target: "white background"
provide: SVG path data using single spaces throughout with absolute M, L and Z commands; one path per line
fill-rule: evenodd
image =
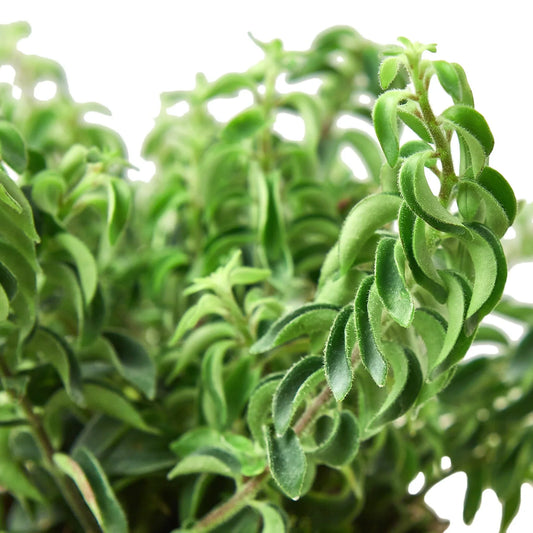
M 438 43 L 438 58 L 458 62 L 464 67 L 473 90 L 477 108 L 487 119 L 496 141 L 490 164 L 507 178 L 520 198 L 533 200 L 533 169 L 528 160 L 533 151 L 533 136 L 529 124 L 533 124 L 533 83 L 530 34 L 532 19 L 527 1 L 521 0 L 489 1 L 447 0 L 440 2 L 407 0 L 327 1 L 223 1 L 116 1 L 2 0 L 0 4 L 0 24 L 24 19 L 32 25 L 32 36 L 20 45 L 24 51 L 55 59 L 65 67 L 73 97 L 79 101 L 95 101 L 106 105 L 114 115 L 104 121 L 120 133 L 128 145 L 131 161 L 140 168 L 134 179 L 149 179 L 153 167 L 142 162 L 139 154 L 143 138 L 152 126 L 159 109 L 159 94 L 164 91 L 193 88 L 196 73 L 201 70 L 210 81 L 227 72 L 245 70 L 261 59 L 261 52 L 249 39 L 247 32 L 264 41 L 280 37 L 287 49 L 307 49 L 318 32 L 334 25 L 351 25 L 367 38 L 383 44 L 392 43 L 401 35 L 423 42 Z M 452 521 L 448 533 L 497 533 L 501 508 L 493 492 L 485 492 L 481 510 L 472 526 L 464 526 L 461 518 L 465 481 L 464 475 L 458 474 L 430 492 L 428 499 L 440 515 Z M 533 302 L 533 286 L 528 281 L 532 268 L 512 271 L 507 291 L 523 301 Z M 533 488 L 524 486 L 521 513 L 510 528 L 510 533 L 525 533 L 533 529 Z

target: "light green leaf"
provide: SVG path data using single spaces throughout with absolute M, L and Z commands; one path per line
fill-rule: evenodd
M 341 230 L 339 238 L 339 257 L 341 274 L 346 274 L 356 260 L 364 245 L 370 238 L 375 231 L 380 228 L 396 219 L 402 201 L 400 197 L 396 195 L 384 193 L 371 195 L 366 197 L 356 204 L 347 216 Z
M 322 357 L 310 355 L 302 359 L 296 363 L 289 369 L 280 383 L 274 395 L 272 403 L 272 409 L 274 426 L 278 435 L 283 435 L 289 426 L 295 412 L 303 400 L 306 394 L 309 394 L 313 386 L 322 379 L 323 375 Z
M 351 352 L 346 337 L 348 322 L 353 320 L 353 305 L 347 305 L 338 314 L 331 328 L 326 344 L 324 352 L 324 363 L 326 378 L 336 400 L 341 402 L 351 389 L 352 383 Z
M 209 473 L 234 478 L 239 477 L 241 466 L 240 462 L 234 454 L 220 447 L 212 446 L 198 449 L 180 461 L 168 474 L 168 479 L 173 479 L 178 476 L 197 473 Z
M 265 436 L 267 444 L 267 452 L 269 468 L 273 478 L 285 494 L 291 499 L 296 500 L 300 497 L 307 467 L 307 460 L 298 438 L 294 431 L 290 428 L 280 437 L 277 436 L 273 427 L 265 428 Z
M 108 195 L 107 226 L 108 232 L 108 238 L 111 245 L 114 245 L 125 226 L 129 216 L 132 192 L 131 188 L 126 181 L 116 178 L 111 177 L 107 183 Z
M 254 441 L 262 445 L 264 437 L 263 430 L 263 426 L 270 423 L 271 417 L 272 400 L 275 392 L 283 376 L 282 372 L 266 376 L 257 386 L 251 396 L 247 406 L 246 417 L 247 424 Z
M 432 63 L 442 88 L 453 98 L 454 103 L 460 103 L 462 98 L 461 82 L 457 71 L 452 64 L 442 60 L 434 60 Z
M 250 503 L 250 506 L 256 509 L 261 514 L 262 520 L 262 526 L 261 533 L 284 533 L 287 531 L 283 517 L 278 508 L 271 504 L 264 502 L 255 501 Z
M 374 139 L 363 131 L 355 130 L 347 130 L 342 133 L 339 143 L 343 143 L 346 142 L 356 151 L 361 158 L 363 163 L 367 168 L 370 178 L 376 183 L 380 183 L 380 174 L 383 161 L 383 156 L 379 147 Z
M 34 177 L 32 184 L 32 199 L 39 208 L 53 216 L 57 216 L 62 202 L 63 196 L 66 191 L 66 185 L 62 176 L 57 171 L 43 171 Z
M 379 71 L 379 76 L 380 82 L 382 89 L 386 90 L 395 79 L 399 69 L 400 63 L 400 57 L 396 56 L 389 56 L 384 59 L 380 66 Z
M 268 125 L 268 122 L 265 117 L 262 110 L 255 107 L 253 107 L 242 112 L 233 118 L 223 129 L 221 135 L 223 140 L 229 143 L 237 143 L 254 136 L 256 134 Z
M 372 116 L 376 134 L 388 162 L 391 167 L 395 166 L 399 153 L 399 134 L 397 120 L 397 111 L 399 102 L 405 99 L 409 95 L 408 91 L 402 90 L 390 90 L 383 93 L 377 100 L 373 109 Z

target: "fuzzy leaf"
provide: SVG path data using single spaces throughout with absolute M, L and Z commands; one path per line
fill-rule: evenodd
M 265 352 L 275 347 L 299 337 L 329 328 L 335 317 L 339 309 L 337 306 L 326 304 L 306 304 L 289 313 L 272 324 L 268 330 L 250 349 L 250 354 L 257 354 Z
M 354 414 L 350 411 L 344 410 L 339 415 L 339 421 L 335 428 L 334 433 L 328 440 L 327 444 L 319 450 L 316 456 L 319 461 L 334 467 L 338 467 L 351 462 L 357 453 L 359 448 L 359 429 L 357 420 Z
M 339 254 L 341 274 L 346 274 L 355 261 L 363 246 L 369 239 L 375 231 L 396 218 L 402 201 L 400 197 L 392 194 L 381 193 L 368 196 L 357 203 L 347 216 L 341 230 L 339 238 Z
M 272 409 L 274 426 L 278 435 L 283 435 L 289 426 L 293 416 L 299 405 L 303 400 L 305 395 L 316 382 L 322 378 L 322 358 L 318 356 L 309 355 L 296 363 L 289 369 L 280 383 L 274 395 L 272 403 Z
M 370 305 L 370 296 L 371 290 L 374 285 L 374 276 L 368 276 L 361 284 L 356 294 L 354 306 L 355 311 L 354 313 L 358 343 L 363 364 L 375 382 L 379 387 L 383 387 L 386 381 L 387 371 L 387 364 L 378 344 L 375 332 L 372 326 L 372 321 L 378 318 L 372 316 L 378 309 Z M 378 320 L 381 321 L 381 315 Z
M 379 243 L 376 253 L 375 270 L 375 284 L 379 295 L 385 307 L 393 319 L 404 328 L 409 326 L 414 316 L 414 304 L 405 282 L 403 271 L 397 260 L 397 240 L 393 238 L 382 238 Z
M 250 505 L 260 513 L 262 518 L 262 526 L 261 533 L 286 533 L 286 528 L 282 513 L 273 505 L 265 502 L 253 501 Z
M 395 166 L 399 153 L 399 134 L 397 120 L 397 111 L 399 102 L 407 97 L 409 93 L 404 90 L 390 90 L 383 93 L 377 100 L 374 106 L 372 116 L 376 134 L 388 162 L 391 167 Z
M 452 64 L 442 60 L 431 61 L 437 75 L 437 76 L 442 87 L 453 99 L 454 103 L 460 103 L 462 94 L 461 86 L 461 82 L 457 71 Z
M 397 56 L 389 56 L 384 59 L 380 66 L 379 70 L 379 74 L 380 84 L 383 89 L 386 90 L 394 80 L 398 72 L 400 64 L 400 58 Z
M 353 321 L 353 305 L 347 305 L 338 314 L 331 328 L 326 344 L 324 352 L 324 364 L 327 381 L 337 401 L 342 401 L 351 388 L 352 384 L 351 351 L 346 340 L 346 329 L 349 321 Z
M 513 190 L 505 178 L 498 171 L 486 166 L 478 177 L 478 183 L 488 191 L 489 191 L 502 207 L 506 214 L 509 221 L 509 225 L 512 225 L 515 219 L 517 211 L 517 207 L 516 198 Z
M 306 457 L 297 436 L 291 427 L 280 437 L 277 436 L 273 427 L 265 428 L 265 436 L 267 444 L 267 452 L 269 468 L 272 476 L 283 492 L 291 499 L 296 500 L 300 497 L 303 486 L 307 465 Z

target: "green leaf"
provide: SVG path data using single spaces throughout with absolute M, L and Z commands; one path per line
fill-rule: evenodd
M 283 435 L 289 426 L 293 417 L 295 412 L 305 397 L 323 376 L 322 357 L 310 355 L 302 359 L 296 363 L 289 369 L 280 383 L 274 395 L 272 403 L 272 409 L 274 426 L 278 435 Z
M 376 384 L 381 388 L 385 385 L 387 373 L 387 364 L 378 344 L 372 322 L 377 320 L 381 321 L 381 316 L 376 316 L 382 307 L 375 305 L 375 299 L 370 298 L 371 290 L 374 285 L 374 276 L 368 276 L 361 284 L 355 296 L 354 311 L 357 339 L 363 364 Z
M 277 436 L 273 427 L 265 428 L 265 435 L 267 446 L 267 454 L 269 467 L 273 478 L 284 493 L 290 498 L 294 500 L 299 499 L 302 491 L 307 465 L 306 457 L 297 436 L 291 427 L 280 437 Z
M 111 345 L 114 353 L 113 362 L 119 373 L 145 395 L 148 399 L 154 399 L 156 388 L 156 369 L 153 361 L 141 344 L 130 337 L 118 332 L 106 331 L 103 336 Z
M 263 111 L 255 107 L 253 107 L 242 112 L 233 118 L 223 129 L 221 135 L 223 140 L 229 143 L 238 143 L 253 136 L 266 127 L 268 123 L 263 113 Z
M 447 294 L 441 279 L 435 279 L 431 276 L 428 276 L 425 271 L 432 263 L 426 264 L 423 270 L 415 254 L 415 245 L 414 241 L 415 227 L 418 226 L 417 221 L 418 217 L 415 215 L 406 202 L 403 202 L 398 215 L 399 234 L 403 249 L 411 272 L 416 282 L 434 296 L 436 300 L 442 303 L 446 301 Z M 420 255 L 420 242 L 417 246 L 417 255 Z
M 229 73 L 222 76 L 208 86 L 203 96 L 204 101 L 219 97 L 229 97 L 233 96 L 241 90 L 246 89 L 250 89 L 255 92 L 256 88 L 256 85 L 252 77 L 246 73 Z
M 399 250 L 401 253 L 401 245 L 396 239 L 383 237 L 380 241 L 376 252 L 375 271 L 375 284 L 379 295 L 385 307 L 393 319 L 404 328 L 408 327 L 413 320 L 414 312 L 414 304 L 405 282 L 403 269 L 398 260 Z
M 334 432 L 328 440 L 326 445 L 320 448 L 320 450 L 316 453 L 316 457 L 319 461 L 334 467 L 339 467 L 351 462 L 357 453 L 359 448 L 359 429 L 357 420 L 355 416 L 351 411 L 343 410 L 339 416 L 339 421 L 334 430 Z
M 6 320 L 9 314 L 9 309 L 10 305 L 8 296 L 5 291 L 1 283 L 0 284 L 0 322 L 2 322 Z
M 392 369 L 393 379 L 393 384 L 392 388 L 388 394 L 385 402 L 380 409 L 372 424 L 375 427 L 394 420 L 408 411 L 409 408 L 414 404 L 423 385 L 424 379 L 419 360 L 409 348 L 403 348 L 396 344 L 387 342 L 383 344 L 383 350 Z
M 365 197 L 355 205 L 347 216 L 341 230 L 339 238 L 339 257 L 341 274 L 346 274 L 356 260 L 364 245 L 370 238 L 375 231 L 380 228 L 396 219 L 402 201 L 400 197 L 396 195 L 384 193 L 380 193 Z
M 382 89 L 386 90 L 395 79 L 399 69 L 400 63 L 400 58 L 397 56 L 389 56 L 384 59 L 380 66 L 379 70 L 379 74 L 380 84 Z
M 154 429 L 147 425 L 134 407 L 120 394 L 108 388 L 95 384 L 87 383 L 83 385 L 83 393 L 87 407 L 91 410 L 106 414 L 111 417 L 115 418 L 124 422 L 130 426 L 146 432 L 153 433 Z
M 281 511 L 273 505 L 265 502 L 254 501 L 250 503 L 250 506 L 257 510 L 261 514 L 262 520 L 262 526 L 261 533 L 284 533 L 287 531 Z
M 263 433 L 263 426 L 270 423 L 271 417 L 272 400 L 275 392 L 283 376 L 283 373 L 277 373 L 266 376 L 258 385 L 253 392 L 248 403 L 246 414 L 246 421 L 251 434 L 255 442 L 263 445 L 264 434 Z
M 421 337 L 424 343 L 426 350 L 425 354 L 426 364 L 426 371 L 431 371 L 434 367 L 437 361 L 446 334 L 447 324 L 443 317 L 433 310 L 425 308 L 418 308 L 415 312 L 413 321 L 413 325 L 417 332 Z
M 61 233 L 54 236 L 57 243 L 69 253 L 73 260 L 80 278 L 80 282 L 86 305 L 90 303 L 96 291 L 98 276 L 97 266 L 94 258 L 87 246 L 79 239 L 73 235 L 66 233 Z
M 53 216 L 57 216 L 66 190 L 66 185 L 64 179 L 58 172 L 48 170 L 40 173 L 34 177 L 32 184 L 32 199 L 39 208 Z
M 401 167 L 399 181 L 401 192 L 406 202 L 411 210 L 428 224 L 440 231 L 460 235 L 464 235 L 467 231 L 457 218 L 446 209 L 432 192 L 428 184 L 424 171 L 424 165 L 431 153 L 426 152 L 420 152 L 414 154 L 406 159 Z
M 337 306 L 326 304 L 307 304 L 298 308 L 276 321 L 267 331 L 250 349 L 250 354 L 258 354 L 263 353 L 285 343 L 302 336 L 311 334 L 329 329 L 339 309 Z
M 509 225 L 512 225 L 515 219 L 517 211 L 517 204 L 515 195 L 513 190 L 505 178 L 498 172 L 490 167 L 484 167 L 481 173 L 478 177 L 478 183 L 486 189 L 498 202 L 502 207 L 506 214 L 509 221 Z
M 326 344 L 324 352 L 324 363 L 326 378 L 336 400 L 341 402 L 351 389 L 352 383 L 351 352 L 346 338 L 348 321 L 353 320 L 353 305 L 347 305 L 338 314 L 331 328 Z
M 83 177 L 86 172 L 87 166 L 87 157 L 88 149 L 84 146 L 80 144 L 75 144 L 68 149 L 68 150 L 60 161 L 58 169 L 64 177 L 69 187 L 72 188 Z
M 409 95 L 408 91 L 402 90 L 390 90 L 383 93 L 377 100 L 373 109 L 372 116 L 376 134 L 388 162 L 391 167 L 395 166 L 399 153 L 399 134 L 397 120 L 397 110 L 400 101 L 405 99 Z
M 231 286 L 240 285 L 252 285 L 269 279 L 271 275 L 271 271 L 268 269 L 255 268 L 255 267 L 240 266 L 235 268 L 230 272 L 229 279 Z
M 475 274 L 471 298 L 466 315 L 467 319 L 475 315 L 477 323 L 496 306 L 502 295 L 507 277 L 507 267 L 504 253 L 500 242 L 486 226 L 476 223 L 467 224 L 473 238 L 466 243 L 466 248 L 472 260 Z
M 482 469 L 478 467 L 479 468 L 474 468 L 468 472 L 467 483 L 467 487 L 465 495 L 463 510 L 463 520 L 466 524 L 470 525 L 480 507 L 481 503 L 483 488 L 483 473 Z
M 108 193 L 107 227 L 108 231 L 108 238 L 111 245 L 115 244 L 126 224 L 129 216 L 132 192 L 128 183 L 123 180 L 111 177 L 107 183 Z
M 27 163 L 27 155 L 25 143 L 17 128 L 10 123 L 4 120 L 0 120 L 0 160 L 4 161 L 14 170 L 20 174 L 26 169 Z
M 40 238 L 35 229 L 32 209 L 25 195 L 15 182 L 0 168 L 0 201 L 2 201 L 11 208 L 9 217 L 23 232 L 30 240 L 37 243 L 40 242 Z
M 239 477 L 241 466 L 240 462 L 234 454 L 222 448 L 213 446 L 199 449 L 182 459 L 167 475 L 168 479 L 173 479 L 178 476 L 196 473 L 209 473 L 234 478 Z
M 65 387 L 65 389 L 74 402 L 79 404 L 83 404 L 83 397 L 81 385 L 81 372 L 78 362 L 72 349 L 63 338 L 62 338 L 52 330 L 39 325 L 32 337 L 28 349 L 35 349 L 40 355 L 41 360 L 52 365 L 58 373 Z
M 469 132 L 473 137 L 479 141 L 483 148 L 485 155 L 489 155 L 493 149 L 494 143 L 494 139 L 485 118 L 471 106 L 460 104 L 456 104 L 443 111 L 441 117 L 446 119 L 452 123 Z
M 210 425 L 220 429 L 225 426 L 227 418 L 227 407 L 224 389 L 224 379 L 223 372 L 224 368 L 223 361 L 227 351 L 231 348 L 235 346 L 235 341 L 233 340 L 221 340 L 211 345 L 206 352 L 202 364 L 201 374 L 203 387 L 202 408 L 206 419 Z
M 87 448 L 77 448 L 74 453 L 73 456 L 85 474 L 87 480 L 92 488 L 96 501 L 101 513 L 101 521 L 99 523 L 104 533 L 127 533 L 129 530 L 126 516 L 110 484 L 102 467 L 95 456 Z
M 40 492 L 28 478 L 25 472 L 13 458 L 12 453 L 9 447 L 9 437 L 12 430 L 8 427 L 0 427 L 0 485 L 6 489 L 18 498 L 29 498 L 38 502 L 43 502 L 44 498 Z
M 437 76 L 442 87 L 453 99 L 454 103 L 458 103 L 461 102 L 462 94 L 461 82 L 456 68 L 451 64 L 442 60 L 433 60 L 432 64 L 437 74 Z
M 507 498 L 503 501 L 502 510 L 502 516 L 499 533 L 503 533 L 507 532 L 509 526 L 518 512 L 520 507 L 521 497 L 521 487 L 519 486 L 513 490 Z
M 283 96 L 280 103 L 281 108 L 286 107 L 297 110 L 304 121 L 305 127 L 305 138 L 306 144 L 310 149 L 315 150 L 320 139 L 321 132 L 322 116 L 320 105 L 320 101 L 311 95 L 304 93 L 296 92 L 292 92 Z

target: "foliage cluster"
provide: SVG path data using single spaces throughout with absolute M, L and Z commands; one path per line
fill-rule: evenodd
M 280 40 L 258 44 L 265 58 L 246 72 L 228 74 L 210 83 L 200 74 L 194 90 L 163 93 L 160 113 L 144 144 L 144 156 L 156 164 L 156 176 L 150 183 L 130 182 L 126 150 L 117 133 L 83 120 L 88 111 L 107 112 L 102 106 L 73 101 L 62 68 L 53 61 L 20 53 L 16 44 L 30 32 L 25 23 L 0 26 L 0 64 L 13 66 L 18 97 L 10 84 L 0 85 L 0 529 L 7 531 L 163 532 L 174 531 L 412 532 L 443 531 L 446 525 L 424 504 L 424 492 L 455 470 L 468 473 L 464 520 L 472 522 L 485 488 L 493 488 L 503 504 L 502 532 L 507 528 L 519 507 L 521 483 L 532 480 L 533 432 L 531 428 L 533 313 L 529 307 L 501 298 L 507 276 L 506 255 L 500 241 L 514 220 L 517 235 L 506 254 L 514 263 L 531 254 L 531 209 L 518 205 L 508 181 L 487 163 L 495 142 L 488 125 L 476 108 L 464 70 L 457 64 L 426 58 L 435 48 L 401 38 L 398 46 L 380 47 L 346 27 L 327 29 L 306 52 L 285 51 Z M 215 120 L 209 104 L 245 91 L 254 103 L 225 123 Z M 523 324 L 526 333 L 519 343 L 511 343 L 505 332 L 482 319 L 493 311 Z M 291 141 L 276 131 L 276 118 L 286 112 L 300 118 L 306 129 L 302 141 Z M 451 106 L 436 115 L 430 100 L 430 82 L 448 94 Z M 45 102 L 34 99 L 35 87 L 44 80 L 56 83 L 56 94 Z M 340 155 L 348 149 L 356 153 L 367 171 L 355 176 Z M 463 359 L 473 344 L 491 345 L 498 354 Z M 419 471 L 426 475 L 423 492 L 410 496 L 406 487 Z M 310 79 L 321 82 L 316 95 L 303 91 L 299 82 Z M 172 115 L 173 105 L 186 102 L 189 109 L 181 116 Z M 402 130 L 409 130 L 413 139 L 403 143 Z M 444 456 L 451 458 L 451 469 L 441 467 Z M 283 77 L 291 90 L 278 90 Z

